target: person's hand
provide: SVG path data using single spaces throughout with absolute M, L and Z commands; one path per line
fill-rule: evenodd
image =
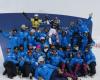
M 64 73 L 60 70 L 62 69 L 58 69 L 59 74 L 63 74 Z
M 40 76 L 38 80 L 45 80 L 41 77 Z
M 90 68 L 87 64 L 87 69 L 90 70 Z
M 24 10 L 22 13 L 23 14 L 25 14 Z
M 93 15 L 93 13 L 91 13 L 90 12 L 89 17 L 92 17 Z
M 38 66 L 38 62 L 34 63 L 37 65 L 35 66 Z

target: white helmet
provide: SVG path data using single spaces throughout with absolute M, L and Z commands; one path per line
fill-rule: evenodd
M 44 61 L 43 55 L 42 57 L 41 55 L 38 59 L 38 63 L 41 63 L 39 62 Z
M 39 15 L 38 14 L 34 14 L 34 17 L 38 17 Z
M 31 29 L 30 32 L 34 33 L 36 31 L 33 29 Z
M 27 29 L 28 27 L 24 24 L 22 24 L 21 27 L 21 29 Z

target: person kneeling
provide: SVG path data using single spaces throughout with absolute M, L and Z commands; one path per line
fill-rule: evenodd
M 89 75 L 92 76 L 95 74 L 96 74 L 96 60 L 95 56 L 89 48 L 86 48 L 85 53 L 85 60 L 88 66 Z
M 18 49 L 17 47 L 14 47 L 14 52 L 12 52 L 8 49 L 7 48 L 7 53 L 8 53 L 5 59 L 4 66 L 5 70 L 3 74 L 3 75 L 7 74 L 8 78 L 12 78 L 11 79 L 15 76 L 17 75 L 17 69 L 16 68 L 18 63 L 17 59 Z

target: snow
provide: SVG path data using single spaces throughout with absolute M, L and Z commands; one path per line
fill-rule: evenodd
M 93 12 L 93 38 L 96 42 L 100 44 L 100 37 L 99 39 L 100 30 L 99 32 L 100 26 L 100 13 L 99 9 L 100 5 L 100 0 L 24 0 L 24 3 L 23 0 L 8 0 L 10 1 L 4 0 L 0 0 L 0 13 L 5 13 L 18 12 L 16 13 L 21 12 L 29 12 L 33 13 L 31 12 L 47 13 L 62 14 L 74 16 L 83 17 L 87 18 L 89 13 Z M 92 77 L 93 78 L 87 76 L 86 78 L 82 78 L 82 80 L 99 80 L 100 74 L 100 48 L 98 48 L 94 47 L 93 49 L 93 53 L 94 52 L 96 57 L 97 65 L 96 67 L 97 71 L 96 75 Z M 4 71 L 3 64 L 3 57 L 1 47 L 0 48 L 0 65 L 1 63 L 0 68 L 0 80 L 11 80 L 9 79 L 5 76 L 2 75 L 3 71 Z M 13 79 L 14 80 L 30 80 L 28 79 L 20 79 L 18 76 Z

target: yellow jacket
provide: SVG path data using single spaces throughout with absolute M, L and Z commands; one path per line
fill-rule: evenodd
M 31 18 L 32 26 L 32 27 L 37 28 L 39 27 L 42 22 L 41 18 L 40 20 L 39 18 L 36 22 L 34 18 Z

